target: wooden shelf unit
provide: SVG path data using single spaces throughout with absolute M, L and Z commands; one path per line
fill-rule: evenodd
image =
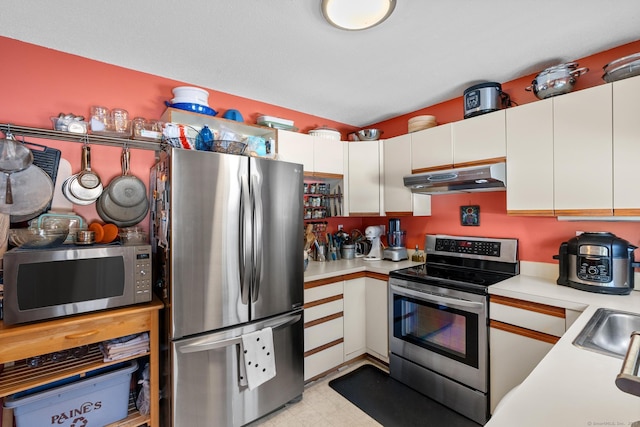
M 150 370 L 150 391 L 151 411 L 150 415 L 140 415 L 134 405 L 129 407 L 129 416 L 109 426 L 130 427 L 148 425 L 155 427 L 159 426 L 159 340 L 158 335 L 159 317 L 158 312 L 164 305 L 155 297 L 153 302 L 121 308 L 33 323 L 7 326 L 0 320 L 0 364 L 7 364 L 0 374 L 0 398 L 55 381 L 82 374 L 95 369 L 146 355 L 142 354 L 112 362 L 103 362 L 102 354 L 96 346 L 91 346 L 89 353 L 81 358 L 68 357 L 65 361 L 57 362 L 48 361 L 38 367 L 26 366 L 25 359 L 50 353 L 86 345 L 96 344 L 102 341 L 148 331 L 150 340 L 149 364 Z M 7 421 L 5 413 L 2 421 Z

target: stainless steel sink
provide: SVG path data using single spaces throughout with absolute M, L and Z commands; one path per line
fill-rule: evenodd
M 631 333 L 635 331 L 640 331 L 640 314 L 608 309 L 600 308 L 594 314 L 573 342 L 578 347 L 622 359 L 624 359 L 626 353 L 629 346 Z

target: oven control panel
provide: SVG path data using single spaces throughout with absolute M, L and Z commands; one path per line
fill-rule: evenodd
M 474 259 L 482 259 L 490 261 L 494 261 L 510 263 L 517 263 L 517 252 L 518 243 L 517 239 L 474 237 L 446 235 L 433 235 L 427 234 L 425 237 L 425 245 L 427 258 L 431 255 L 437 255 L 447 257 Z
M 499 257 L 501 244 L 500 242 L 494 242 L 470 240 L 444 239 L 436 238 L 435 250 L 439 252 L 445 252 L 466 254 L 481 255 Z

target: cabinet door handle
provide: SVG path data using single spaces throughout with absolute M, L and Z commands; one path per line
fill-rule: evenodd
M 64 337 L 67 339 L 72 339 L 85 338 L 96 334 L 100 331 L 94 330 L 89 330 L 91 331 L 78 332 L 80 333 L 67 335 Z

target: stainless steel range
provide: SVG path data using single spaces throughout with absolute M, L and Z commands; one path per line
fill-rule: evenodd
M 425 240 L 426 264 L 390 272 L 389 290 L 390 372 L 391 376 L 480 424 L 485 424 L 489 417 L 488 332 L 488 287 L 519 273 L 516 239 L 498 239 L 441 235 L 427 235 Z

